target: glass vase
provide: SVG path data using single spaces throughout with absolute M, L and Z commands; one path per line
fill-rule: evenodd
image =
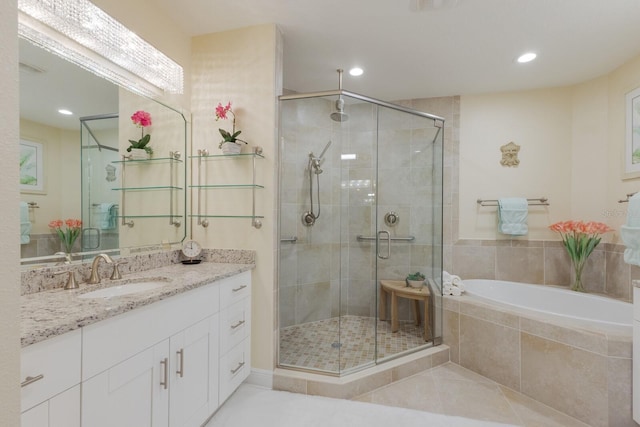
M 574 271 L 574 280 L 570 288 L 571 290 L 579 292 L 586 292 L 586 290 L 583 286 L 582 279 L 582 274 L 583 270 L 586 260 L 572 260 Z

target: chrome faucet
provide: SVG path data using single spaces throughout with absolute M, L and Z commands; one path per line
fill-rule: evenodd
M 102 253 L 95 257 L 92 263 L 90 278 L 87 282 L 89 284 L 98 284 L 101 280 L 98 274 L 98 268 L 100 259 L 102 259 L 109 264 L 113 263 L 113 261 L 109 255 Z

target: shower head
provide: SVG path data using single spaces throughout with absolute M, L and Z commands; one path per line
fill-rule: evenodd
M 335 121 L 340 122 L 346 121 L 349 117 L 344 111 L 344 101 L 340 94 L 339 97 L 335 104 L 336 109 L 337 111 L 330 114 L 330 118 Z M 339 90 L 342 91 L 342 77 L 343 69 L 337 69 L 339 77 Z
M 348 120 L 349 116 L 345 113 L 344 112 L 344 101 L 341 97 L 336 101 L 335 105 L 337 111 L 330 114 L 330 118 L 335 121 L 340 122 L 342 122 Z

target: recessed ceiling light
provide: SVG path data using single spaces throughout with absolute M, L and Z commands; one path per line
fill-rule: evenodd
M 536 53 L 530 52 L 522 55 L 517 58 L 517 62 L 520 63 L 526 63 L 531 61 L 535 59 L 537 55 Z
M 354 67 L 349 70 L 349 74 L 352 76 L 361 76 L 363 73 L 363 69 L 358 67 Z
M 69 110 L 65 109 L 60 109 L 57 111 L 61 114 L 66 115 L 73 115 L 73 112 Z

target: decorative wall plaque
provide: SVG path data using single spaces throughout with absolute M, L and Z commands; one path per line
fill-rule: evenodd
M 521 147 L 513 142 L 509 142 L 509 143 L 500 147 L 502 154 L 502 158 L 500 162 L 502 166 L 513 167 L 517 166 L 521 162 L 518 158 L 518 153 Z

